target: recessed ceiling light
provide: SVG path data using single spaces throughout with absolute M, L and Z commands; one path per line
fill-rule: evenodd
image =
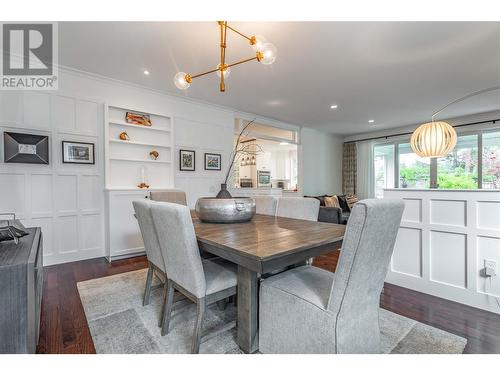
M 144 72 L 144 75 L 148 75 L 151 73 L 147 70 L 144 70 L 143 74 Z
M 330 108 L 333 109 L 337 109 L 338 107 L 338 105 L 334 104 L 335 105 L 331 105 Z
M 287 145 L 290 143 L 286 142 L 280 142 L 280 145 Z
M 373 123 L 376 121 L 372 119 L 367 121 L 369 122 L 367 123 Z

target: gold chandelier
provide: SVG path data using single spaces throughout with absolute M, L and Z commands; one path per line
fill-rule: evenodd
M 446 156 L 450 152 L 453 150 L 457 142 L 457 134 L 453 126 L 446 122 L 442 121 L 435 122 L 433 118 L 445 109 L 454 104 L 469 98 L 483 93 L 500 89 L 500 86 L 495 86 L 490 88 L 484 89 L 467 95 L 448 104 L 433 114 L 431 118 L 431 122 L 420 125 L 413 133 L 410 141 L 411 147 L 416 154 L 421 157 L 427 157 L 434 158 Z
M 183 72 L 178 72 L 174 77 L 174 84 L 179 89 L 184 90 L 190 87 L 193 79 L 212 73 L 216 72 L 220 79 L 220 83 L 219 87 L 221 92 L 225 92 L 225 79 L 230 75 L 230 68 L 237 65 L 255 60 L 265 65 L 270 65 L 276 60 L 277 50 L 275 46 L 271 43 L 266 42 L 265 38 L 260 36 L 251 36 L 249 37 L 229 26 L 227 21 L 217 21 L 220 29 L 220 62 L 216 68 L 205 72 L 193 75 Z M 236 62 L 229 64 L 226 63 L 226 38 L 228 29 L 229 30 L 248 40 L 255 53 L 255 56 Z

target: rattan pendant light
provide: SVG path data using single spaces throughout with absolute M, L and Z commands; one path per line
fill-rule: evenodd
M 455 129 L 449 124 L 446 122 L 441 121 L 437 122 L 432 122 L 420 125 L 413 133 L 411 137 L 411 147 L 416 154 L 421 157 L 441 157 L 446 155 L 453 150 L 457 142 L 457 135 Z
M 457 135 L 455 129 L 449 123 L 442 121 L 435 122 L 434 117 L 448 107 L 454 104 L 462 101 L 466 99 L 483 93 L 500 89 L 500 86 L 495 86 L 490 88 L 489 88 L 472 93 L 456 100 L 448 104 L 433 114 L 431 122 L 420 125 L 412 134 L 410 143 L 412 149 L 418 156 L 434 158 L 445 156 L 453 150 L 457 142 Z

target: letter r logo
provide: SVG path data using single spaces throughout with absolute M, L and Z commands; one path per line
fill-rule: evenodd
M 2 57 L 3 75 L 14 75 L 18 76 L 29 75 L 53 75 L 53 24 L 2 24 L 2 39 L 3 55 Z

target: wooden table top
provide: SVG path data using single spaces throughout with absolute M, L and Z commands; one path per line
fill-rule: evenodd
M 201 248 L 222 256 L 221 251 L 235 255 L 239 258 L 244 258 L 255 263 L 264 263 L 295 254 L 332 245 L 342 241 L 345 229 L 345 225 L 334 224 L 263 215 L 255 215 L 250 222 L 230 224 L 214 224 L 201 222 L 193 212 L 193 222 L 198 241 Z M 237 263 L 242 264 L 231 257 L 223 256 Z M 263 267 L 258 267 L 259 273 Z

